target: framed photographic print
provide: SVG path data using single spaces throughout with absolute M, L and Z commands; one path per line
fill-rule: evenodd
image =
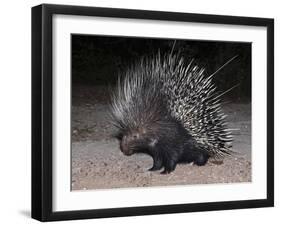
M 41 221 L 47 221 L 157 214 L 247 208 L 274 206 L 274 127 L 273 115 L 274 47 L 274 23 L 273 19 L 120 9 L 42 4 L 32 8 L 32 217 Z

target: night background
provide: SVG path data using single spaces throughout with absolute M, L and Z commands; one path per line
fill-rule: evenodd
M 143 56 L 149 56 L 156 53 L 160 50 L 161 53 L 169 53 L 173 46 L 175 40 L 167 39 L 133 38 L 123 37 L 100 36 L 78 35 L 72 35 L 72 81 L 73 85 L 77 84 L 98 85 L 98 86 L 105 85 L 114 84 L 117 79 L 118 72 L 124 70 L 131 64 Z M 240 84 L 230 92 L 225 95 L 236 101 L 243 100 L 250 100 L 251 96 L 251 43 L 218 42 L 183 40 L 177 40 L 173 51 L 180 51 L 187 61 L 194 59 L 194 63 L 206 69 L 206 75 L 213 73 L 231 58 L 237 55 L 239 56 L 221 70 L 213 79 L 220 91 L 224 91 L 238 84 Z

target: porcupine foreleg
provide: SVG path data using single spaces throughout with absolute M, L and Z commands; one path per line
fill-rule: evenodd
M 162 174 L 166 174 L 170 173 L 175 170 L 177 164 L 179 159 L 179 153 L 173 150 L 165 150 L 161 153 L 163 153 L 163 160 L 164 170 L 160 173 Z
M 153 159 L 153 165 L 149 170 L 149 171 L 153 171 L 160 170 L 163 166 L 163 162 L 161 156 L 154 156 Z
M 149 170 L 149 171 L 153 171 L 160 170 L 163 166 L 163 159 L 160 152 L 159 148 L 155 147 L 150 147 L 150 150 L 149 150 L 151 157 L 152 155 L 153 161 L 153 165 Z
M 153 160 L 153 167 L 148 170 L 153 171 L 160 170 L 163 166 L 164 168 L 164 170 L 160 173 L 163 174 L 167 174 L 175 170 L 177 162 L 178 162 L 178 153 L 173 150 L 172 147 L 159 143 L 152 148 L 150 148 L 149 153 L 152 156 Z

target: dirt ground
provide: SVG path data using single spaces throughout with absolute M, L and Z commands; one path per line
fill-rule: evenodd
M 161 175 L 159 171 L 153 172 L 147 171 L 152 165 L 152 158 L 144 154 L 137 154 L 129 157 L 122 154 L 120 151 L 118 141 L 111 137 L 113 129 L 109 123 L 107 114 L 109 97 L 107 89 L 103 87 L 97 87 L 81 85 L 73 87 L 72 106 L 72 190 L 104 189 L 109 188 L 134 187 L 174 185 L 195 184 L 218 183 L 228 183 L 247 182 L 251 181 L 251 103 L 229 103 L 225 104 L 223 110 L 228 116 L 229 127 L 237 129 L 233 133 L 234 137 L 233 150 L 239 154 L 232 157 L 227 157 L 220 166 L 209 161 L 205 166 L 199 166 L 188 164 L 178 164 L 175 171 L 167 175 Z

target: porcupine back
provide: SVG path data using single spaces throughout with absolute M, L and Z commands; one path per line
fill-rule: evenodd
M 200 68 L 191 62 L 186 64 L 184 58 L 178 54 L 170 54 L 162 56 L 159 54 L 153 57 L 144 58 L 138 63 L 134 65 L 126 72 L 122 82 L 118 81 L 118 91 L 113 98 L 113 110 L 119 129 L 126 129 L 143 128 L 148 127 L 153 121 L 165 118 L 168 114 L 175 118 L 182 123 L 184 127 L 192 136 L 197 142 L 201 146 L 213 157 L 219 158 L 231 152 L 228 147 L 232 141 L 231 133 L 226 124 L 225 119 L 226 115 L 222 112 L 221 101 L 221 94 L 217 92 L 216 87 L 212 80 L 214 74 L 207 76 L 204 71 L 204 68 Z

